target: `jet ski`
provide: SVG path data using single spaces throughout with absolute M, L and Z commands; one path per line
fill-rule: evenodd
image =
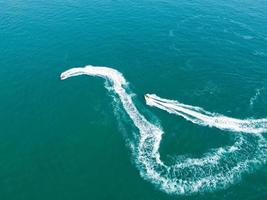
M 144 97 L 147 102 L 150 98 L 151 100 L 151 97 L 147 94 L 145 94 Z

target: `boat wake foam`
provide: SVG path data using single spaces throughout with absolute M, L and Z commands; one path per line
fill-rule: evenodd
M 148 104 L 164 110 L 170 113 L 177 114 L 194 123 L 201 125 L 216 127 L 221 129 L 235 132 L 254 133 L 256 134 L 235 134 L 234 140 L 232 145 L 208 150 L 201 158 L 197 158 L 185 156 L 174 159 L 173 163 L 169 165 L 165 164 L 160 158 L 159 149 L 164 131 L 157 123 L 150 122 L 139 112 L 133 99 L 133 95 L 129 90 L 127 82 L 121 73 L 114 69 L 107 67 L 102 67 L 86 66 L 82 68 L 73 68 L 62 73 L 61 80 L 74 76 L 83 75 L 95 76 L 103 78 L 107 81 L 105 85 L 109 92 L 110 92 L 120 100 L 115 102 L 122 106 L 126 116 L 130 118 L 133 124 L 138 129 L 138 134 L 134 135 L 133 140 L 137 140 L 131 142 L 134 159 L 137 167 L 140 171 L 140 175 L 146 180 L 152 183 L 158 188 L 166 193 L 179 195 L 186 194 L 186 195 L 198 192 L 212 191 L 224 188 L 240 180 L 240 179 L 245 172 L 251 172 L 266 162 L 267 144 L 266 139 L 259 133 L 266 132 L 266 119 L 258 120 L 242 120 L 226 117 L 208 112 L 201 108 L 188 105 L 181 104 L 177 102 L 159 98 L 155 95 L 148 95 L 146 99 Z
M 230 131 L 234 132 L 253 133 L 257 134 L 267 132 L 267 118 L 261 119 L 247 119 L 243 120 L 229 117 L 216 113 L 212 113 L 207 111 L 200 107 L 183 104 L 179 102 L 174 100 L 170 100 L 161 98 L 154 94 L 146 94 L 145 97 L 147 105 L 153 106 L 166 111 L 169 113 L 178 115 L 193 123 L 204 126 L 215 127 L 222 130 Z

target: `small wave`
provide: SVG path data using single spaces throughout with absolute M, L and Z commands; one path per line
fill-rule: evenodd
M 256 102 L 261 93 L 264 89 L 265 88 L 259 88 L 261 89 L 257 89 L 255 95 L 254 96 L 250 98 L 250 106 L 253 107 L 255 102 Z
M 267 57 L 267 53 L 261 50 L 255 50 L 253 53 L 253 55 L 263 57 Z

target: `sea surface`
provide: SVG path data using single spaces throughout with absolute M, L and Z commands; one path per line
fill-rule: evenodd
M 267 200 L 267 136 L 264 128 L 258 133 L 247 131 L 252 126 L 259 129 L 267 124 L 252 121 L 258 119 L 267 120 L 267 2 L 263 0 L 227 0 L 223 1 L 201 0 L 58 0 L 51 1 L 34 0 L 0 0 L 0 200 L 71 200 L 75 199 L 108 200 Z M 123 87 L 134 105 L 147 122 L 137 121 L 131 110 L 123 104 L 123 95 L 117 95 L 112 81 L 88 76 L 78 76 L 62 81 L 60 77 L 61 73 L 73 67 L 82 67 L 87 65 L 102 66 L 114 69 L 128 82 Z M 154 166 L 154 158 L 147 146 L 140 146 L 142 137 L 153 132 L 150 125 L 163 133 L 156 153 L 164 165 Z M 222 124 L 228 124 L 230 119 L 248 120 L 244 130 L 238 131 L 234 122 L 232 129 L 225 128 Z M 215 119 L 213 124 L 204 120 L 212 120 L 217 116 L 229 117 L 223 123 Z M 210 177 L 206 183 L 197 180 L 201 177 Z M 166 166 L 175 166 L 174 162 L 179 167 L 164 171 Z M 198 113 L 212 117 L 200 120 Z M 155 168 L 150 171 L 146 168 L 146 161 Z M 144 95 L 148 93 L 155 95 L 145 101 Z M 161 99 L 151 103 L 152 97 Z M 155 139 L 152 135 L 149 141 L 153 143 Z M 182 108 L 188 109 L 180 114 Z M 174 187 L 169 186 L 175 181 Z M 158 172 L 158 179 L 154 172 Z

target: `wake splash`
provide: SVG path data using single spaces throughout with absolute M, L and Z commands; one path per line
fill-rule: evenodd
M 186 156 L 175 160 L 171 165 L 167 165 L 161 160 L 159 152 L 160 143 L 164 132 L 160 126 L 148 121 L 137 109 L 132 98 L 132 94 L 127 91 L 127 82 L 121 73 L 112 68 L 102 67 L 87 66 L 83 68 L 73 68 L 62 73 L 61 80 L 74 76 L 83 75 L 95 76 L 103 78 L 107 81 L 106 88 L 120 99 L 120 104 L 137 129 L 139 133 L 136 137 L 137 141 L 133 142 L 133 154 L 135 163 L 140 171 L 140 175 L 146 180 L 149 181 L 163 191 L 170 194 L 190 194 L 198 192 L 213 191 L 217 189 L 224 188 L 233 183 L 239 180 L 244 172 L 249 172 L 253 170 L 257 167 L 266 162 L 265 155 L 267 151 L 267 144 L 265 138 L 259 134 L 257 136 L 248 134 L 236 134 L 233 145 L 215 149 L 211 149 L 200 158 L 190 158 Z M 196 113 L 204 111 L 197 107 L 185 106 Z M 191 115 L 192 122 L 196 122 L 193 119 L 194 115 Z M 256 133 L 263 132 L 257 130 Z
M 207 111 L 202 108 L 183 104 L 179 102 L 174 100 L 170 100 L 161 98 L 154 94 L 146 94 L 145 97 L 147 105 L 153 106 L 166 111 L 169 113 L 178 115 L 193 123 L 204 126 L 215 127 L 222 130 L 230 131 L 234 132 L 253 133 L 257 134 L 267 132 L 267 118 L 261 119 L 247 119 L 243 120 L 229 117 L 216 113 L 212 113 Z

